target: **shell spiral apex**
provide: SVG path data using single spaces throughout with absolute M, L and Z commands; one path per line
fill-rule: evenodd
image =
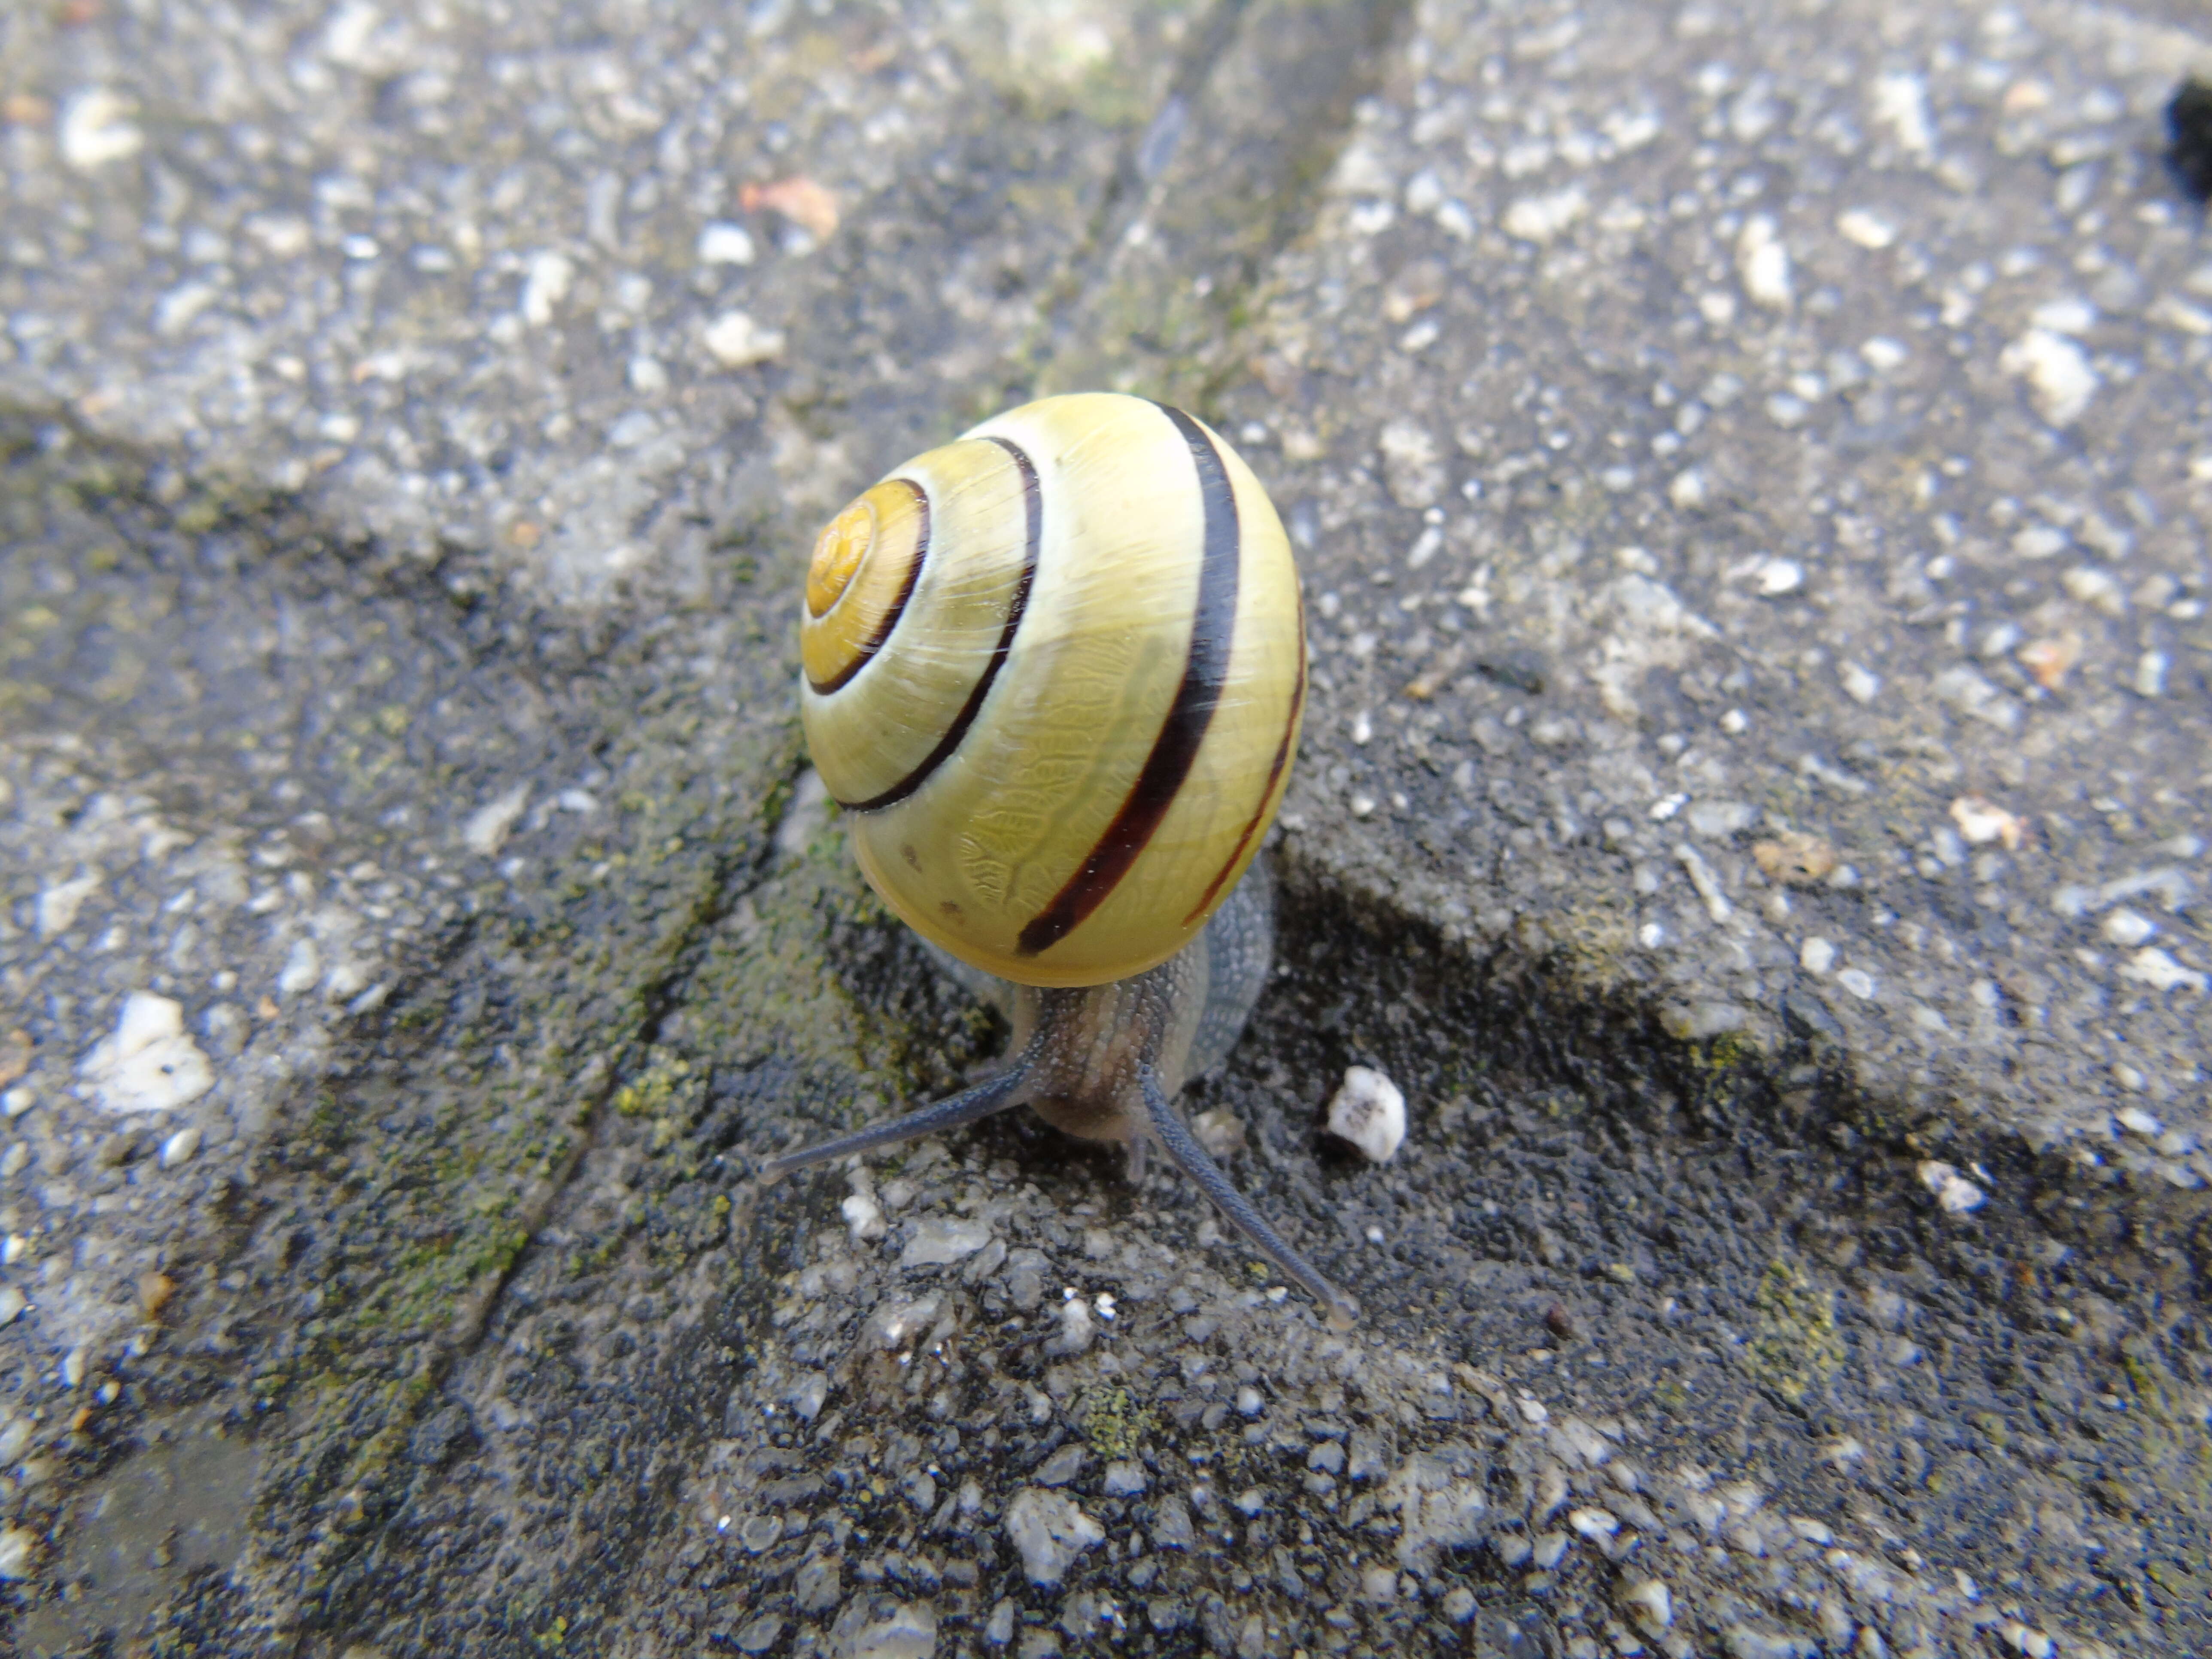
M 1133 397 L 1096 392 L 1046 398 L 1003 413 L 896 469 L 839 513 L 817 538 L 806 578 L 801 636 L 803 724 L 818 774 L 843 807 L 863 870 L 884 900 L 922 935 L 976 967 L 1021 984 L 1097 985 L 1139 974 L 1170 957 L 1202 928 L 1256 854 L 1284 791 L 1303 714 L 1306 671 L 1302 609 L 1291 549 L 1264 489 L 1228 444 L 1194 417 Z

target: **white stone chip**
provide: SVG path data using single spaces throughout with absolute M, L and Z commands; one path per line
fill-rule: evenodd
M 1802 565 L 1798 561 L 1768 556 L 1753 561 L 1747 572 L 1759 592 L 1764 597 L 1781 597 L 1796 592 L 1802 586 L 1805 574 Z
M 2159 991 L 2184 988 L 2203 994 L 2207 988 L 2207 976 L 2182 964 L 2163 949 L 2150 946 L 2139 951 L 2117 970 L 2121 977 Z
M 1981 796 L 1961 796 L 1952 802 L 1948 811 L 1962 839 L 1971 845 L 1984 845 L 1993 841 L 2000 842 L 2009 850 L 2016 850 L 2021 845 L 2027 824 L 2023 819 Z
M 137 106 L 130 100 L 105 88 L 93 88 L 72 94 L 64 105 L 58 134 L 61 152 L 65 163 L 80 171 L 89 171 L 134 155 L 143 147 L 143 134 L 132 119 Z
M 750 265 L 757 257 L 754 239 L 743 226 L 728 222 L 711 222 L 702 228 L 696 250 L 699 264 L 708 265 Z
M 1771 311 L 1788 311 L 1793 301 L 1790 262 L 1787 250 L 1779 239 L 1775 222 L 1770 216 L 1756 215 L 1747 222 L 1738 239 L 1736 252 L 1738 270 L 1746 292 L 1754 302 Z
M 1900 368 L 1910 357 L 1909 349 L 1900 342 L 1886 336 L 1875 336 L 1863 342 L 1860 348 L 1861 357 L 1876 372 L 1887 373 Z
M 786 347 L 784 331 L 760 326 L 750 314 L 738 309 L 720 314 L 707 328 L 702 339 L 709 353 L 725 368 L 743 368 L 781 357 Z
M 1940 1208 L 1950 1214 L 1965 1214 L 1979 1207 L 1986 1199 L 1982 1188 L 1964 1178 L 1952 1164 L 1930 1159 L 1919 1164 L 1917 1173 L 1922 1184 L 1936 1198 Z
M 1020 1556 L 1030 1583 L 1042 1586 L 1057 1585 L 1079 1555 L 1105 1540 L 1105 1528 L 1065 1495 L 1033 1486 L 1020 1491 L 1008 1505 L 1004 1523 L 1007 1538 Z
M 1896 228 L 1880 214 L 1864 208 L 1855 208 L 1842 212 L 1836 222 L 1838 230 L 1846 240 L 1861 247 L 1873 252 L 1886 249 L 1896 240 Z
M 527 805 L 532 787 L 527 781 L 513 786 L 477 809 L 466 821 L 462 829 L 462 839 L 471 852 L 485 858 L 495 855 Z
M 550 323 L 559 303 L 567 297 L 574 274 L 573 261 L 557 252 L 542 251 L 532 255 L 527 264 L 520 309 L 526 324 L 538 328 Z
M 2151 1113 L 2139 1107 L 2130 1106 L 2115 1114 L 2117 1120 L 2125 1129 L 2148 1139 L 2155 1139 L 2164 1132 L 2163 1122 Z
M 0 1288 L 0 1328 L 12 1324 L 29 1305 L 27 1298 L 19 1288 L 11 1285 Z
M 1917 157 L 1925 159 L 1934 153 L 1935 127 L 1929 104 L 1927 83 L 1923 76 L 1906 71 L 1891 71 L 1875 76 L 1870 96 L 1875 118 L 1892 130 L 1903 148 Z
M 871 1194 L 855 1193 L 841 1202 L 841 1213 L 848 1226 L 850 1237 L 856 1244 L 882 1238 L 885 1231 L 885 1222 L 881 1206 Z
M 1733 915 L 1733 905 L 1727 896 L 1719 876 L 1697 850 L 1686 843 L 1680 843 L 1674 848 L 1674 855 L 1713 921 L 1723 924 Z
M 285 964 L 279 975 L 277 987 L 280 994 L 289 996 L 296 995 L 313 987 L 321 975 L 320 953 L 313 940 L 303 938 L 293 941 Z
M 197 1153 L 202 1139 L 202 1131 L 195 1125 L 176 1132 L 163 1141 L 158 1155 L 160 1167 L 165 1170 L 175 1168 L 190 1160 Z
M 35 918 L 37 929 L 41 939 L 52 939 L 67 932 L 73 924 L 84 902 L 100 887 L 100 881 L 98 874 L 88 873 L 68 881 L 56 883 L 42 890 L 36 900 Z
M 2086 410 L 2102 382 L 2081 347 L 2073 340 L 2048 330 L 2033 327 L 2002 351 L 1998 362 L 2002 373 L 2027 379 L 2036 410 L 2049 424 L 2062 428 L 2073 423 Z
M 1502 221 L 1503 228 L 1513 238 L 1541 245 L 1547 244 L 1585 215 L 1589 200 L 1581 188 L 1571 185 L 1555 192 L 1519 199 L 1510 205 Z
M 1406 1133 L 1405 1101 L 1402 1092 L 1389 1077 L 1378 1070 L 1360 1065 L 1347 1067 L 1342 1084 L 1330 1103 L 1326 1127 L 1330 1133 L 1356 1146 L 1370 1163 L 1388 1162 L 1402 1145 Z
M 1838 665 L 1838 679 L 1845 694 L 1862 705 L 1870 705 L 1879 695 L 1882 682 L 1879 677 L 1858 663 L 1847 660 Z
M 977 1219 L 929 1218 L 917 1221 L 899 1259 L 902 1267 L 944 1265 L 963 1259 L 983 1249 L 990 1242 L 991 1233 L 988 1224 Z
M 2113 911 L 2101 926 L 2104 935 L 2112 944 L 2127 948 L 2139 946 L 2156 932 L 2158 925 L 2134 910 L 2123 907 Z
M 1802 944 L 1800 952 L 1801 964 L 1807 972 L 1817 976 L 1825 975 L 1833 965 L 1837 951 L 1832 941 L 1818 935 L 1808 937 Z
M 134 992 L 127 998 L 115 1034 L 97 1042 L 86 1056 L 79 1074 L 95 1104 L 110 1112 L 127 1113 L 170 1109 L 198 1097 L 213 1086 L 213 1075 L 207 1057 L 184 1031 L 181 1006 L 175 1000 L 145 992 Z
M 0 1579 L 20 1581 L 30 1577 L 38 1535 L 29 1529 L 11 1526 L 0 1529 Z
M 1673 1608 L 1670 1589 L 1663 1580 L 1646 1579 L 1637 1583 L 1622 1592 L 1621 1598 L 1631 1615 L 1638 1624 L 1650 1630 L 1664 1630 L 1671 1626 Z
M 831 1626 L 830 1649 L 840 1659 L 931 1659 L 938 1646 L 937 1613 L 929 1602 L 878 1601 L 866 1595 L 851 1599 Z

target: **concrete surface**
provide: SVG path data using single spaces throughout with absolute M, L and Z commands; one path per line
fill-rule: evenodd
M 2157 159 L 2163 100 L 2212 50 L 2193 11 L 2167 7 L 1094 5 L 131 8 L 76 0 L 0 16 L 0 1571 L 20 1651 L 343 1655 L 1129 1652 L 2194 1653 L 2212 1639 L 2204 1305 L 2206 617 L 2212 252 Z M 1190 403 L 1241 445 L 1300 543 L 1316 647 L 1313 712 L 1274 855 L 1285 896 L 1282 971 L 1229 1073 L 1190 1097 L 1243 1129 L 1232 1170 L 1369 1311 L 1342 1339 L 1255 1273 L 1188 1190 L 1012 1121 L 764 1194 L 747 1176 L 763 1154 L 952 1087 L 1000 1039 L 861 889 L 796 740 L 790 600 L 814 521 L 887 465 L 1006 401 L 1075 385 L 1122 385 Z M 1406 1150 L 1370 1169 L 1318 1130 L 1349 1064 L 1379 1066 L 1409 1097 Z

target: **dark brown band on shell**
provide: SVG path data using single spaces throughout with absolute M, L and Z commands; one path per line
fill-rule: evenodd
M 1236 623 L 1242 537 L 1233 488 L 1219 453 L 1203 427 L 1181 410 L 1157 404 L 1186 442 L 1196 468 L 1203 517 L 1203 544 L 1199 585 L 1184 676 L 1147 759 L 1115 817 L 1084 861 L 1045 908 L 1022 930 L 1016 945 L 1018 955 L 1034 957 L 1064 938 L 1103 903 L 1139 856 L 1176 799 L 1201 747 L 1226 682 Z
M 1254 813 L 1245 824 L 1229 856 L 1195 906 L 1184 917 L 1187 927 L 1208 911 L 1267 814 L 1269 805 L 1289 760 L 1293 737 L 1297 730 L 1308 679 L 1302 599 L 1299 613 L 1299 669 L 1284 729 Z

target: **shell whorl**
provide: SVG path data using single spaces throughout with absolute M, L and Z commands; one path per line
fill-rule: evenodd
M 863 869 L 886 902 L 922 935 L 987 972 L 1032 986 L 1095 985 L 1138 974 L 1170 956 L 1200 929 L 1255 854 L 1285 785 L 1303 710 L 1306 661 L 1296 571 L 1279 521 L 1258 481 L 1219 435 L 1183 412 L 1115 393 L 1048 398 L 1005 413 L 897 469 L 842 512 L 818 538 L 808 576 L 801 637 L 803 720 L 817 769 L 842 805 Z

